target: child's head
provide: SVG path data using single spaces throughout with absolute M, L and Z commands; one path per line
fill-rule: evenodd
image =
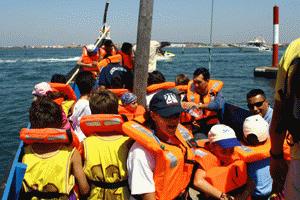
M 187 75 L 183 74 L 178 74 L 175 79 L 175 85 L 187 85 L 189 81 L 189 79 Z
M 35 101 L 33 101 L 29 111 L 29 116 L 30 120 L 31 128 L 61 128 L 62 126 L 62 112 L 60 106 L 53 102 L 49 97 L 45 96 L 40 96 L 42 97 L 38 97 Z
M 137 109 L 138 104 L 137 103 L 137 96 L 135 94 L 128 92 L 126 93 L 124 93 L 121 98 L 122 104 L 125 107 L 129 110 L 133 112 Z
M 118 114 L 118 99 L 116 95 L 110 91 L 108 90 L 102 89 L 98 89 L 92 92 L 89 100 L 89 104 L 91 111 L 92 114 Z
M 32 95 L 36 96 L 37 97 L 42 96 L 46 96 L 48 92 L 52 91 L 52 89 L 50 85 L 46 82 L 42 82 L 37 84 L 34 86 L 33 92 L 32 90 Z
M 264 142 L 268 139 L 269 135 L 269 124 L 258 114 L 246 118 L 243 124 L 243 128 L 244 138 L 245 142 L 249 145 L 254 146 Z
M 62 74 L 53 74 L 51 78 L 51 82 L 54 83 L 66 83 L 67 81 L 66 77 Z
M 223 124 L 218 124 L 213 126 L 210 130 L 208 134 L 209 144 L 209 148 L 212 153 L 219 158 L 219 160 L 223 162 L 226 165 L 231 163 L 232 161 L 232 156 L 234 152 L 234 147 L 236 146 L 240 146 L 240 142 L 237 140 L 236 135 L 233 129 Z
M 81 71 L 83 72 L 79 72 L 75 80 L 76 85 L 77 85 L 80 92 L 81 96 L 84 95 L 89 95 L 92 90 L 95 83 L 95 80 L 92 73 L 88 71 Z

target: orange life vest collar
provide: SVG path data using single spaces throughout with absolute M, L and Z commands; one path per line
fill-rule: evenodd
M 67 96 L 69 100 L 74 100 L 75 102 L 77 98 L 75 93 L 71 87 L 70 85 L 62 83 L 55 83 L 49 82 L 49 84 L 53 91 L 56 91 L 64 93 L 66 96 L 67 94 Z
M 82 117 L 80 121 L 80 127 L 83 132 L 86 136 L 97 134 L 101 135 L 101 133 L 113 133 L 111 132 L 122 134 L 122 125 L 124 121 L 121 115 L 111 114 L 95 114 L 93 115 L 87 115 Z
M 154 84 L 153 84 L 147 87 L 147 94 L 149 94 L 157 91 L 163 89 L 170 89 L 175 87 L 175 83 L 173 82 L 162 82 L 164 83 Z

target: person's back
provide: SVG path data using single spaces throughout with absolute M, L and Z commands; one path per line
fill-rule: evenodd
M 89 106 L 89 96 L 94 86 L 95 80 L 92 73 L 88 71 L 83 71 L 78 74 L 75 80 L 75 82 L 79 89 L 81 95 L 79 100 L 75 103 L 72 114 L 68 119 L 72 122 L 72 126 L 80 141 L 82 141 L 85 137 L 81 130 L 80 131 L 80 126 L 79 124 L 81 117 L 86 115 L 90 115 L 91 113 Z
M 133 52 L 132 47 L 133 47 L 131 43 L 125 42 L 122 45 L 121 50 L 117 52 L 122 55 L 122 66 L 128 70 L 133 70 L 134 66 L 133 57 Z
M 268 199 L 272 190 L 272 179 L 270 173 L 270 157 L 268 152 L 270 148 L 270 144 L 268 140 L 269 138 L 269 126 L 267 122 L 259 115 L 255 115 L 249 117 L 245 119 L 243 126 L 244 140 L 245 145 L 249 147 L 253 151 L 255 150 L 250 147 L 262 148 L 262 152 L 266 152 L 264 157 L 257 151 L 258 155 L 256 156 L 256 160 L 251 162 L 247 162 L 247 169 L 249 177 L 254 181 L 256 186 L 254 191 L 252 195 L 252 199 Z
M 110 88 L 114 87 L 115 89 L 118 85 L 119 87 L 120 88 L 124 88 L 126 83 L 125 82 L 127 74 L 127 70 L 124 68 L 118 63 L 111 63 L 102 69 L 100 73 L 98 82 L 99 86 L 105 86 L 106 88 Z
M 121 130 L 115 130 L 105 131 L 105 126 L 101 126 L 95 131 L 84 128 L 85 124 L 91 122 L 95 117 L 99 122 L 99 117 L 104 117 L 104 120 L 117 120 L 122 121 L 122 117 L 118 113 L 118 99 L 111 91 L 98 89 L 97 91 L 93 92 L 90 98 L 90 106 L 92 115 L 83 117 L 81 121 L 81 127 L 85 134 L 91 134 L 83 141 L 85 156 L 85 164 L 84 171 L 90 182 L 92 183 L 91 188 L 91 193 L 89 199 L 117 199 L 124 200 L 129 199 L 129 191 L 127 185 L 127 176 L 126 161 L 131 142 L 129 138 L 121 134 Z M 121 123 L 119 128 L 121 129 Z
M 69 145 L 58 143 L 34 143 L 32 144 L 25 145 L 24 150 L 24 155 L 21 161 L 27 165 L 27 167 L 23 182 L 23 191 L 21 194 L 21 199 L 32 199 L 33 197 L 44 198 L 53 198 L 55 197 L 59 199 L 72 198 L 76 198 L 74 192 L 75 178 L 78 184 L 80 193 L 85 196 L 89 191 L 89 186 L 83 172 L 80 154 L 75 148 Z M 38 97 L 35 102 L 34 100 L 30 109 L 30 120 L 31 128 L 36 129 L 53 128 L 57 129 L 61 127 L 62 123 L 61 109 L 57 104 L 47 97 Z

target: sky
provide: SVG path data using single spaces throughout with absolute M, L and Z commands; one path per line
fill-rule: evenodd
M 66 45 L 74 43 L 77 44 L 84 44 L 93 43 L 98 35 L 102 22 L 105 0 L 0 0 L 0 46 L 46 45 L 52 45 L 59 44 Z M 268 43 L 273 43 L 273 5 L 279 6 L 279 18 L 280 28 L 279 39 L 280 43 L 288 43 L 300 36 L 300 0 L 214 0 L 213 30 L 212 37 L 213 43 L 234 43 L 245 42 L 253 39 L 258 36 L 265 38 Z M 211 0 L 154 0 L 152 27 L 152 31 L 151 35 L 152 39 L 160 41 L 181 42 L 198 42 L 209 43 L 210 35 Z M 110 5 L 108 11 L 107 21 L 111 28 L 111 36 L 114 42 L 136 42 L 140 0 L 110 0 Z

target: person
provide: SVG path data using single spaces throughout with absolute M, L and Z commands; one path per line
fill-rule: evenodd
M 269 137 L 269 125 L 267 121 L 262 118 L 259 114 L 251 116 L 246 118 L 243 124 L 243 144 L 247 147 L 248 151 L 247 153 L 251 152 L 255 154 L 257 153 L 254 160 L 249 160 L 247 163 L 247 170 L 249 177 L 253 180 L 255 184 L 255 188 L 252 194 L 252 200 L 258 200 L 269 199 L 272 189 L 272 184 L 273 180 L 270 174 L 270 158 L 268 150 L 270 148 Z
M 85 45 L 82 50 L 82 54 L 81 58 L 77 61 L 77 64 L 83 67 L 90 68 L 97 67 L 98 62 L 100 58 L 100 56 L 98 48 L 93 44 L 87 44 L 89 45 Z
M 66 79 L 65 75 L 61 74 L 56 74 L 58 73 L 54 74 L 53 74 L 51 78 L 51 81 L 49 82 L 56 83 L 65 83 L 63 84 L 67 83 L 67 79 Z
M 192 118 L 193 124 L 193 132 L 196 136 L 201 138 L 206 137 L 208 132 L 212 126 L 219 123 L 219 116 L 224 106 L 225 102 L 224 98 L 221 91 L 223 86 L 223 82 L 218 80 L 211 80 L 209 71 L 205 68 L 201 67 L 196 69 L 193 74 L 193 80 L 189 81 L 188 87 L 187 94 L 182 103 L 183 107 L 188 110 L 195 109 L 200 110 L 199 116 Z
M 80 128 L 80 120 L 82 116 L 88 115 L 92 114 L 89 105 L 89 97 L 95 83 L 95 80 L 92 73 L 88 71 L 81 71 L 83 72 L 79 72 L 75 80 L 75 83 L 78 87 L 80 93 L 80 97 L 78 101 L 75 103 L 72 114 L 68 119 L 72 122 L 72 126 L 80 141 L 82 141 L 85 137 Z
M 134 63 L 133 48 L 132 50 L 133 46 L 131 43 L 125 42 L 122 45 L 121 50 L 117 52 L 119 53 L 117 54 L 121 54 L 122 56 L 122 66 L 128 70 L 129 71 L 133 71 L 134 67 Z
M 247 94 L 247 105 L 249 109 L 250 112 L 254 115 L 258 114 L 261 115 L 270 125 L 271 121 L 273 112 L 273 110 L 269 104 L 269 103 L 263 90 L 259 89 L 251 89 Z
M 175 84 L 176 86 L 181 85 L 187 85 L 189 82 L 190 81 L 187 75 L 185 74 L 178 74 L 177 76 L 176 74 L 175 80 Z
M 223 124 L 217 124 L 212 127 L 208 133 L 208 140 L 201 140 L 205 143 L 199 145 L 205 148 L 200 150 L 203 151 L 202 156 L 200 160 L 200 164 L 199 168 L 195 174 L 194 183 L 197 189 L 203 192 L 200 196 L 205 199 L 208 197 L 212 197 L 218 199 L 234 199 L 233 196 L 224 194 L 221 190 L 212 184 L 207 181 L 207 177 L 211 169 L 215 168 L 218 172 L 222 170 L 220 166 L 230 169 L 230 165 L 236 162 L 235 164 L 239 163 L 240 164 L 233 167 L 236 167 L 236 172 L 239 171 L 237 166 L 243 166 L 244 162 L 239 159 L 238 155 L 235 154 L 234 149 L 235 147 L 240 146 L 240 142 L 237 139 L 234 130 L 228 126 Z M 239 180 L 234 180 L 234 175 L 232 178 L 233 185 L 232 189 L 238 189 L 238 194 L 246 196 L 251 193 L 254 184 L 250 185 L 251 182 L 247 183 L 247 175 L 246 170 L 239 175 Z M 232 179 L 227 180 L 223 177 L 219 177 L 215 180 L 222 183 L 228 187 Z M 225 175 L 230 177 L 230 173 L 224 173 L 228 175 Z M 242 190 L 239 188 L 243 186 L 245 187 Z M 212 153 L 214 155 L 209 155 Z M 219 179 L 223 178 L 223 180 Z
M 118 63 L 111 63 L 109 64 L 101 70 L 98 81 L 98 85 L 100 86 L 104 86 L 107 88 L 121 88 L 132 89 L 133 83 L 133 78 L 129 72 Z
M 117 49 L 113 42 L 109 39 L 105 39 L 102 46 L 101 46 L 99 50 L 100 56 L 100 60 L 101 60 L 110 56 L 116 55 Z
M 300 100 L 300 53 L 300 37 L 289 44 L 282 57 L 279 64 L 275 88 L 275 99 L 273 116 L 270 127 L 271 146 L 270 155 L 271 153 L 270 171 L 273 181 L 276 185 L 273 184 L 273 189 L 280 193 L 284 186 L 284 195 L 286 200 L 296 199 L 300 199 L 300 182 L 299 184 L 300 176 L 299 172 L 300 166 L 300 145 L 299 138 L 300 108 L 299 104 Z M 291 159 L 288 167 L 283 157 L 283 144 L 286 136 L 288 142 L 291 146 Z
M 164 77 L 163 73 L 157 70 L 155 70 L 151 72 L 148 72 L 147 84 L 147 88 L 148 87 L 155 84 L 160 84 L 166 82 L 165 75 Z M 148 93 L 146 96 L 146 106 L 149 107 L 149 104 L 152 98 L 160 89 L 161 88 L 157 88 L 154 92 Z
M 84 171 L 91 184 L 91 191 L 89 199 L 114 199 L 125 200 L 129 199 L 129 193 L 127 179 L 126 161 L 131 142 L 130 138 L 121 134 L 121 125 L 118 130 L 108 130 L 104 122 L 104 125 L 100 125 L 96 131 L 92 130 L 88 132 L 82 127 L 83 132 L 89 136 L 83 140 L 85 154 L 84 165 Z M 92 115 L 83 117 L 81 123 L 81 127 L 84 120 L 88 124 L 90 124 L 88 120 L 97 119 L 98 124 L 101 117 L 105 120 L 114 119 L 123 119 L 118 113 L 118 99 L 115 94 L 114 94 L 108 90 L 102 89 L 98 89 L 92 93 L 89 100 Z M 86 126 L 90 129 L 91 125 Z
M 127 116 L 128 120 L 130 120 L 134 119 L 134 118 L 139 116 L 143 116 L 145 112 L 146 112 L 144 107 L 140 105 L 138 105 L 137 100 L 137 96 L 134 94 L 129 92 L 122 94 L 121 99 L 122 105 L 119 106 L 119 112 L 120 114 L 124 114 Z
M 68 199 L 72 199 L 76 198 L 74 191 L 75 178 L 81 195 L 84 196 L 89 193 L 89 186 L 84 173 L 80 154 L 75 148 L 69 145 L 58 143 L 32 143 L 24 146 L 24 155 L 21 161 L 27 165 L 26 172 L 23 181 L 23 191 L 21 194 L 21 199 L 31 199 L 35 196 L 41 198 L 68 197 Z M 61 109 L 59 106 L 46 96 L 41 96 L 36 99 L 36 101 L 33 101 L 29 111 L 29 116 L 31 129 L 29 130 L 49 128 L 60 129 L 62 125 Z M 46 135 L 46 130 L 42 132 Z

